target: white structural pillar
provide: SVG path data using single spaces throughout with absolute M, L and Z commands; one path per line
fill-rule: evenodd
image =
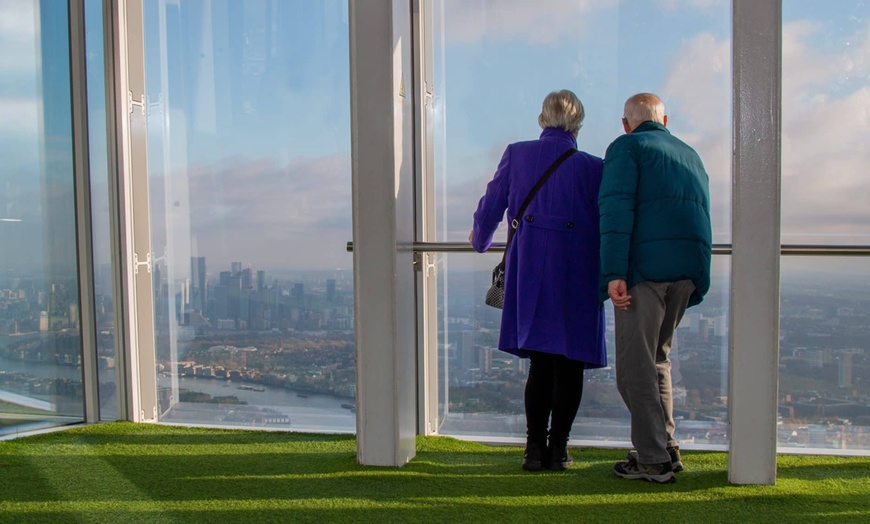
M 116 344 L 124 344 L 125 351 L 119 352 L 124 360 L 121 364 L 123 376 L 119 378 L 119 395 L 123 395 L 121 417 L 136 422 L 157 422 L 158 404 L 154 330 L 149 191 L 148 179 L 144 33 L 142 0 L 116 0 L 103 3 L 108 15 L 106 36 L 113 44 L 106 56 L 112 61 L 113 77 L 106 92 L 113 93 L 114 107 L 108 111 L 114 119 L 109 125 L 117 139 L 109 147 L 112 174 L 110 205 L 113 211 L 112 237 L 115 253 L 119 256 L 114 283 Z
M 400 0 L 351 0 L 349 4 L 351 104 L 355 322 L 356 334 L 356 379 L 358 461 L 364 465 L 402 466 L 415 455 L 416 421 L 416 325 L 412 244 L 414 239 L 414 171 L 413 82 L 410 2 Z
M 730 427 L 729 482 L 737 484 L 774 484 L 776 480 L 776 427 L 778 398 L 780 242 L 781 44 L 781 0 L 733 0 L 733 59 L 734 139 L 732 217 L 731 309 L 730 381 L 729 390 Z

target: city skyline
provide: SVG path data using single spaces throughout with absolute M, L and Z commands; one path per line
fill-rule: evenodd
M 298 424 L 307 419 L 297 411 L 309 395 L 351 396 L 354 367 L 353 330 L 334 330 L 319 323 L 258 329 L 236 324 L 193 327 L 179 323 L 178 330 L 194 329 L 178 338 L 178 360 L 169 360 L 168 345 L 158 349 L 158 361 L 167 419 L 176 422 L 214 420 L 188 417 L 219 417 L 238 405 L 240 420 L 275 420 L 283 412 Z M 858 431 L 870 425 L 870 349 L 866 345 L 870 331 L 870 284 L 856 286 L 849 278 L 818 281 L 793 281 L 782 292 L 780 383 L 781 446 L 833 447 L 842 446 L 870 449 L 870 432 Z M 497 351 L 498 311 L 478 304 L 476 298 L 487 286 L 486 272 L 456 272 L 451 293 L 438 299 L 450 316 L 439 321 L 439 361 L 444 363 L 448 405 L 444 413 L 444 433 L 468 434 L 519 435 L 515 420 L 522 419 L 522 388 L 526 362 Z M 715 285 L 706 302 L 690 311 L 679 328 L 673 354 L 679 433 L 683 442 L 718 444 L 727 443 L 727 400 L 728 286 Z M 76 328 L 59 324 L 28 336 L 0 334 L 4 372 L 0 374 L 0 390 L 72 408 L 81 394 L 81 382 L 57 374 L 58 367 L 81 370 Z M 625 410 L 616 392 L 612 367 L 588 373 L 586 390 L 575 430 L 581 438 L 617 438 L 627 422 Z M 298 296 L 296 289 L 309 298 L 295 306 L 315 312 L 330 305 L 329 294 L 350 298 L 349 289 L 330 291 L 329 279 L 317 273 L 278 283 L 290 305 Z M 50 301 L 48 295 L 39 298 L 40 290 L 53 286 L 18 279 L 19 289 L 8 288 L 10 281 L 0 283 L 0 325 L 9 327 L 9 311 L 25 312 L 19 305 L 33 299 L 34 314 Z M 287 408 L 272 404 L 257 405 L 259 393 L 289 391 Z M 257 270 L 238 265 L 217 269 L 211 285 L 220 286 L 220 274 L 251 269 L 255 289 Z M 34 366 L 57 377 L 46 383 L 22 374 L 18 369 L 33 371 Z M 339 399 L 331 408 L 341 425 L 353 423 Z M 115 364 L 108 355 L 101 355 L 100 366 L 111 371 Z M 612 317 L 608 317 L 608 349 L 612 362 Z M 169 324 L 158 321 L 158 339 L 163 340 Z M 52 347 L 54 356 L 47 360 L 43 347 Z M 180 380 L 173 390 L 171 374 Z M 110 393 L 113 382 L 101 385 Z M 851 299 L 836 298 L 851 291 Z M 604 426 L 596 425 L 595 420 L 610 421 Z M 595 427 L 610 433 L 594 433 Z

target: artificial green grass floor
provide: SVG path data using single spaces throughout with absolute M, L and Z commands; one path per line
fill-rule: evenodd
M 870 459 L 809 456 L 780 456 L 777 486 L 735 486 L 727 484 L 727 454 L 683 451 L 685 468 L 674 485 L 661 485 L 619 479 L 612 474 L 612 463 L 624 457 L 625 450 L 572 449 L 576 464 L 566 472 L 527 473 L 519 468 L 522 450 L 516 447 L 495 447 L 443 437 L 418 437 L 416 458 L 402 469 L 358 466 L 353 436 L 217 430 L 115 422 L 0 442 L 0 522 L 207 522 L 212 524 L 309 521 L 324 522 L 615 522 L 870 522 Z

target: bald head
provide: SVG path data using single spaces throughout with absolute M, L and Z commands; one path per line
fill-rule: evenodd
M 630 132 L 643 122 L 650 121 L 665 125 L 667 124 L 667 118 L 664 104 L 658 96 L 650 93 L 639 93 L 629 98 L 626 102 L 624 108 L 624 125 L 626 128 L 626 132 Z

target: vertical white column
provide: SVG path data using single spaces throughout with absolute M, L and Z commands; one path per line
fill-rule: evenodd
M 358 462 L 368 465 L 401 466 L 414 456 L 416 432 L 416 325 L 412 245 L 414 238 L 414 181 L 413 82 L 410 3 L 406 0 L 349 0 L 352 152 L 353 219 Z
M 774 484 L 776 480 L 776 429 L 778 394 L 780 246 L 781 42 L 781 0 L 733 0 L 733 65 L 734 135 L 732 222 L 731 309 L 730 382 L 729 402 L 730 424 L 729 482 L 737 484 Z
M 111 31 L 105 33 L 113 42 L 112 55 L 114 75 L 111 92 L 115 101 L 111 113 L 115 120 L 109 128 L 115 130 L 115 142 L 110 144 L 111 168 L 113 172 L 111 207 L 117 213 L 112 226 L 113 249 L 119 258 L 114 294 L 116 307 L 116 343 L 124 346 L 122 411 L 118 415 L 135 422 L 153 422 L 157 420 L 158 402 L 157 396 L 150 237 L 150 219 L 148 189 L 147 143 L 144 61 L 144 38 L 142 0 L 116 0 L 104 4 L 110 16 Z
M 416 184 L 416 238 L 425 242 L 436 242 L 436 232 L 433 112 L 434 108 L 433 45 L 432 40 L 433 12 L 431 0 L 413 0 L 415 102 Z M 417 284 L 418 361 L 418 432 L 425 435 L 438 433 L 438 405 L 439 395 L 437 338 L 438 292 L 437 253 L 418 253 L 416 259 Z

